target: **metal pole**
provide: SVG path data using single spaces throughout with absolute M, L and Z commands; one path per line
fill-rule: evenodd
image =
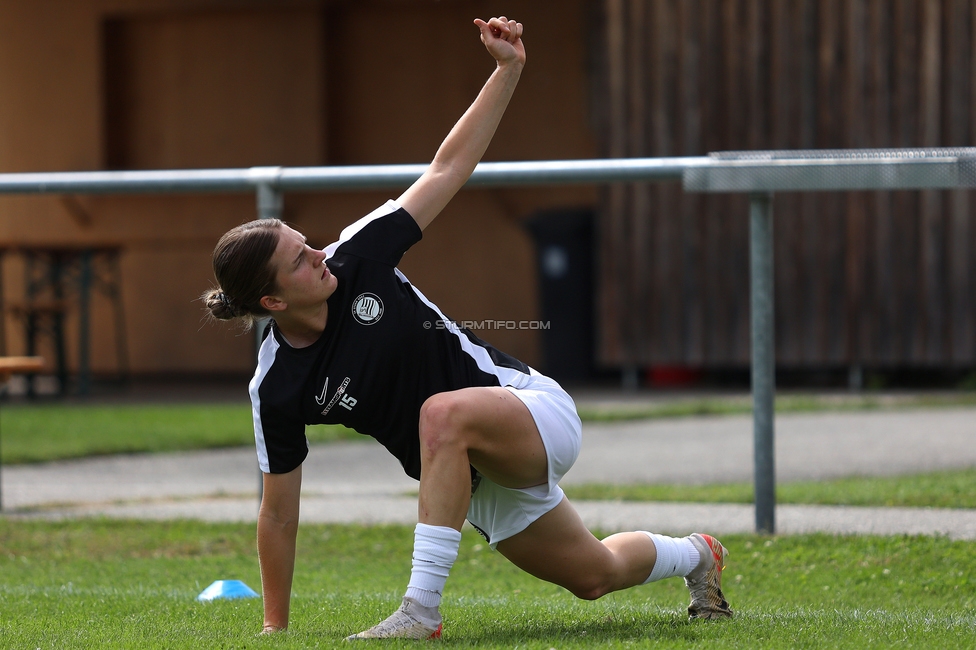
M 276 218 L 280 220 L 283 208 L 283 195 L 278 189 L 269 182 L 262 182 L 257 185 L 257 211 L 259 219 L 269 219 Z
M 384 189 L 397 187 L 406 188 L 421 176 L 427 168 L 427 164 L 365 165 L 318 167 L 259 167 L 236 169 L 16 173 L 0 173 L 0 193 L 69 193 L 73 194 L 207 192 L 248 192 L 261 182 L 269 182 L 280 191 Z M 713 164 L 707 156 L 694 157 L 569 160 L 557 161 L 485 162 L 479 164 L 469 180 L 468 186 L 496 186 L 621 182 L 660 180 L 679 180 L 688 168 Z
M 757 533 L 774 534 L 775 530 L 774 412 L 775 368 L 773 278 L 773 239 L 772 194 L 753 194 L 750 201 L 751 307 L 752 379 L 754 431 L 754 452 L 756 527 Z
M 281 168 L 260 168 L 263 173 L 256 189 L 258 219 L 280 219 L 283 211 L 283 194 L 276 186 L 277 179 L 280 178 Z M 255 346 L 256 354 L 260 349 L 267 320 L 262 318 L 255 321 Z M 264 476 L 259 467 L 258 476 L 258 508 L 260 508 L 263 497 L 263 484 Z
M 78 386 L 77 390 L 79 395 L 85 396 L 89 394 L 91 383 L 90 343 L 90 326 L 91 310 L 90 303 L 93 269 L 93 254 L 91 250 L 82 250 L 80 257 L 80 276 L 78 288 L 79 296 L 79 351 Z

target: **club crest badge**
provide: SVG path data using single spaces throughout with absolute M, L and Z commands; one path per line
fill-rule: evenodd
M 360 324 L 367 325 L 372 325 L 379 321 L 383 315 L 384 311 L 384 306 L 382 300 L 376 295 L 372 293 L 362 293 L 353 301 L 352 308 L 352 313 L 354 317 Z

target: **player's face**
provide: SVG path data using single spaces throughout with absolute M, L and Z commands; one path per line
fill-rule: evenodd
M 291 307 L 317 306 L 329 298 L 336 289 L 337 279 L 332 275 L 325 262 L 326 256 L 324 251 L 314 249 L 307 245 L 305 236 L 289 227 L 283 225 L 280 237 L 271 262 L 277 270 L 276 279 L 278 286 L 277 295 Z

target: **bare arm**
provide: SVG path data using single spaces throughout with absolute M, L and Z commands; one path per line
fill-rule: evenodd
M 480 28 L 482 42 L 496 60 L 497 66 L 474 102 L 459 120 L 440 146 L 432 162 L 424 174 L 398 198 L 398 202 L 417 222 L 422 230 L 436 217 L 468 179 L 487 148 L 508 105 L 516 86 L 525 62 L 525 53 L 521 40 L 522 24 L 500 17 L 485 22 L 477 18 L 474 23 Z
M 288 625 L 291 589 L 294 570 L 296 541 L 299 517 L 299 509 L 302 471 L 301 466 L 286 474 L 264 474 L 263 487 L 263 496 L 258 518 L 257 537 L 264 606 L 264 623 L 263 632 L 268 633 L 286 629 Z

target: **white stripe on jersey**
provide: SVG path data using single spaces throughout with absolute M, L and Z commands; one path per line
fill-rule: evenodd
M 458 339 L 461 349 L 473 359 L 481 371 L 497 377 L 501 386 L 523 387 L 527 375 L 517 369 L 497 366 L 493 361 L 485 348 L 475 344 L 465 335 L 461 331 L 459 327 L 444 315 L 436 305 L 426 298 L 418 288 L 410 283 L 406 277 L 399 269 L 395 269 L 396 274 L 402 282 L 406 283 L 423 302 L 437 314 L 443 324 L 444 329 L 450 332 Z
M 258 363 L 253 377 L 249 385 L 249 394 L 251 399 L 255 441 L 259 466 L 262 472 L 270 474 L 270 467 L 267 449 L 260 412 L 261 408 L 259 389 L 264 379 L 274 362 L 279 345 L 273 334 L 269 333 L 261 345 L 258 356 Z
M 331 258 L 335 253 L 339 246 L 350 239 L 364 227 L 371 222 L 377 219 L 393 213 L 401 208 L 394 200 L 388 200 L 385 204 L 381 206 L 342 230 L 340 234 L 339 240 L 329 245 L 324 249 L 327 259 Z

